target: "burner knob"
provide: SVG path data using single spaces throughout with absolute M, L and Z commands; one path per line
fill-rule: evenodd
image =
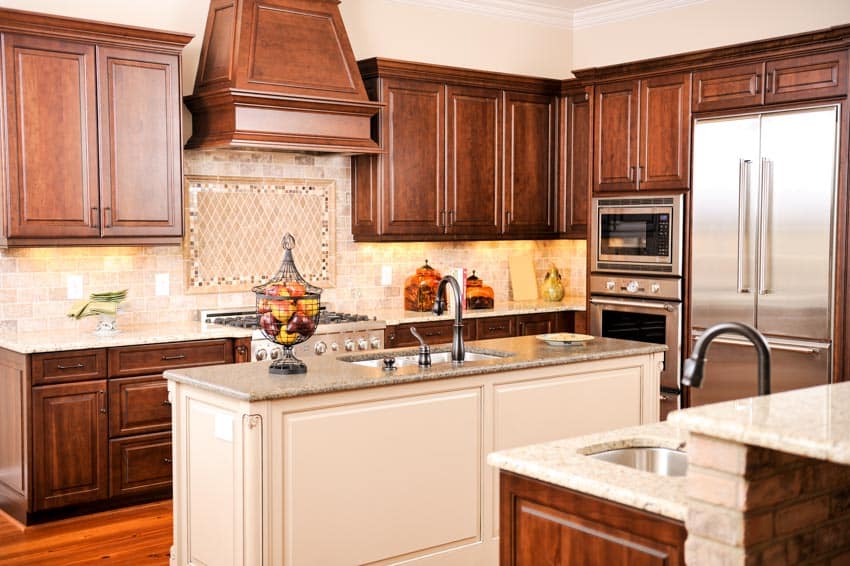
M 255 358 L 259 361 L 265 360 L 268 354 L 268 352 L 264 349 L 258 349 L 255 354 Z
M 272 360 L 276 360 L 280 357 L 281 353 L 281 349 L 279 348 L 275 348 L 271 350 L 270 355 L 270 356 Z
M 358 348 L 358 349 L 363 350 L 367 350 L 369 346 L 367 340 L 364 338 L 359 338 L 357 342 Z
M 634 293 L 638 292 L 639 288 L 639 284 L 637 280 L 633 280 L 628 282 L 626 286 L 626 290 L 630 293 Z
M 330 347 L 333 352 L 337 352 L 339 350 L 339 346 L 337 342 L 332 342 L 330 346 Z
M 346 338 L 344 342 L 344 346 L 345 350 L 349 352 L 354 351 L 355 347 L 354 341 L 350 338 Z
M 650 291 L 653 293 L 659 293 L 661 289 L 661 287 L 659 283 L 652 283 L 650 287 Z
M 327 350 L 327 346 L 325 342 L 324 341 L 320 341 L 316 343 L 314 347 L 314 351 L 316 355 L 321 355 L 325 354 Z
M 610 291 L 611 291 L 615 290 L 616 284 L 614 280 L 608 280 L 606 283 L 606 289 Z
M 375 337 L 371 337 L 370 342 L 371 348 L 376 349 L 380 349 L 381 347 L 381 343 L 379 338 Z

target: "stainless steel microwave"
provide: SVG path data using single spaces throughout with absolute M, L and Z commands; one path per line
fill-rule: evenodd
M 614 197 L 594 198 L 592 202 L 591 237 L 591 272 L 646 273 L 675 276 L 682 276 L 682 246 L 683 200 L 682 195 L 659 197 Z

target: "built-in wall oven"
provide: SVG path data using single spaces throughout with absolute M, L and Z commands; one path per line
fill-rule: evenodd
M 654 196 L 593 198 L 591 225 L 591 273 L 589 283 L 590 306 L 589 319 L 590 331 L 593 335 L 663 344 L 667 345 L 661 377 L 660 406 L 661 418 L 680 407 L 681 391 L 679 383 L 682 351 L 682 254 L 683 196 Z

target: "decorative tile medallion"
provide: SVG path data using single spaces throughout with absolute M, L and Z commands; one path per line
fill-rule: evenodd
M 269 279 L 277 270 L 283 257 L 282 238 L 289 231 L 295 238 L 294 259 L 299 270 L 306 280 L 320 287 L 335 287 L 334 221 L 335 217 L 334 180 L 320 180 L 185 176 L 188 219 L 185 247 L 188 265 L 188 292 L 211 292 L 245 291 Z

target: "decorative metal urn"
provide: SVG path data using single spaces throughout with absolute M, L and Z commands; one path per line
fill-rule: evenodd
M 307 372 L 307 366 L 293 355 L 292 347 L 309 339 L 315 332 L 319 319 L 321 289 L 308 283 L 301 275 L 295 265 L 292 252 L 296 239 L 288 232 L 282 240 L 284 255 L 280 268 L 271 280 L 252 289 L 256 296 L 257 314 L 259 327 L 266 338 L 283 346 L 283 356 L 271 364 L 269 371 L 274 374 L 298 374 Z

